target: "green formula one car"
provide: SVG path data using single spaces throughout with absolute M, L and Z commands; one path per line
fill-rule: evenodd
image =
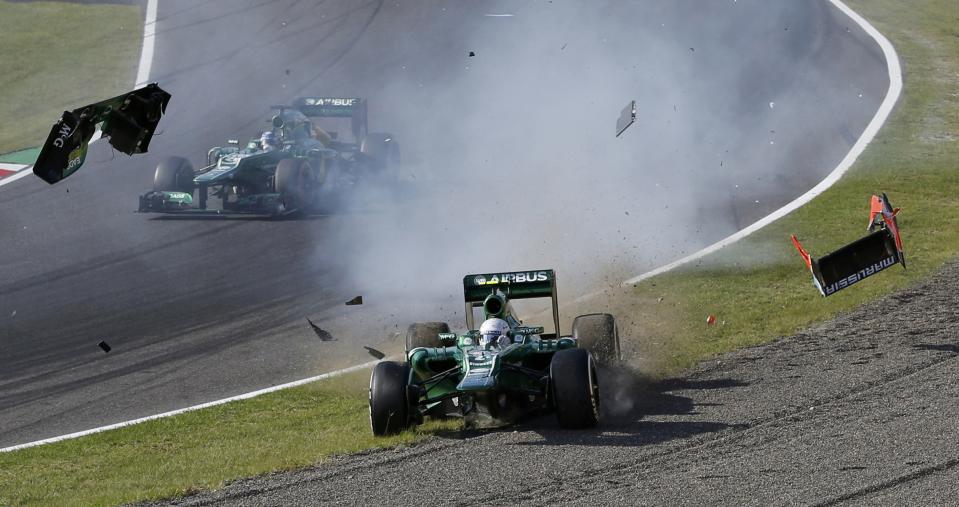
M 446 417 L 464 417 L 468 427 L 488 426 L 514 422 L 526 415 L 554 410 L 561 428 L 587 428 L 597 424 L 600 414 L 599 385 L 596 370 L 596 363 L 613 364 L 621 359 L 618 332 L 614 317 L 608 314 L 579 315 L 573 322 L 571 337 L 560 334 L 555 275 L 552 270 L 534 271 L 469 275 L 464 278 L 464 288 L 467 331 L 461 334 L 451 333 L 447 323 L 437 322 L 412 324 L 408 330 L 406 362 L 382 361 L 372 371 L 369 394 L 371 426 L 374 435 L 394 434 L 423 421 L 425 416 Z M 528 298 L 551 298 L 554 333 L 547 334 L 543 327 L 523 325 L 514 314 L 511 301 Z M 486 318 L 478 328 L 474 324 L 474 309 Z
M 399 162 L 399 145 L 390 133 L 367 133 L 366 100 L 357 98 L 306 97 L 297 99 L 292 106 L 272 106 L 279 111 L 271 120 L 271 128 L 242 148 L 235 139 L 225 147 L 214 147 L 207 153 L 207 165 L 198 171 L 184 157 L 171 157 L 161 162 L 155 170 L 153 190 L 139 197 L 139 211 L 173 213 L 253 213 L 275 215 L 329 211 L 337 207 L 355 186 L 363 180 L 387 179 L 394 173 Z M 313 121 L 318 118 L 349 118 L 351 123 L 353 142 L 340 141 L 335 132 L 327 132 Z M 220 199 L 221 207 L 215 210 L 208 209 L 210 196 Z

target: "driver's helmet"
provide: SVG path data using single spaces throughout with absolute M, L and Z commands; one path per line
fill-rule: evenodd
M 509 330 L 509 325 L 505 320 L 497 318 L 491 318 L 484 321 L 480 327 L 480 344 L 484 349 L 499 348 L 509 345 L 512 341 L 507 334 Z
M 260 138 L 260 148 L 266 151 L 270 151 L 278 149 L 278 143 L 275 134 L 271 131 L 264 131 Z

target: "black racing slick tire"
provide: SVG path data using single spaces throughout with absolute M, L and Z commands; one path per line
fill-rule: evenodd
M 276 168 L 274 179 L 274 186 L 286 211 L 299 211 L 307 213 L 312 212 L 315 196 L 315 186 L 312 177 L 312 170 L 307 160 L 300 158 L 288 158 L 280 161 Z
M 154 177 L 153 190 L 159 192 L 163 191 L 192 193 L 194 188 L 194 170 L 192 165 L 186 158 L 174 156 L 164 160 L 157 166 Z
M 422 322 L 411 324 L 408 329 L 406 339 L 406 349 L 407 353 L 414 348 L 423 347 L 441 347 L 443 346 L 437 334 L 450 332 L 450 328 L 448 324 L 444 322 Z
M 407 385 L 410 369 L 408 363 L 402 363 L 391 361 L 383 361 L 376 364 L 371 375 L 369 392 L 370 420 L 372 432 L 375 436 L 393 435 L 401 432 L 410 426 L 410 408 L 407 398 Z
M 376 169 L 385 172 L 399 166 L 400 162 L 400 158 L 399 145 L 394 136 L 388 133 L 368 133 L 361 142 L 360 151 L 371 158 Z
M 586 349 L 574 348 L 559 351 L 553 356 L 550 366 L 550 381 L 557 418 L 560 426 L 567 429 L 579 429 L 593 427 L 598 423 L 600 407 L 599 385 L 595 367 L 590 353 Z
M 604 366 L 611 366 L 617 364 L 622 359 L 618 329 L 613 315 L 603 313 L 581 315 L 575 318 L 572 325 L 572 337 L 577 340 L 578 346 L 590 351 L 598 363 Z

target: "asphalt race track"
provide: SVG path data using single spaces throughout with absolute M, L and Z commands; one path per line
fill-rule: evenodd
M 768 345 L 742 350 L 705 363 L 687 375 L 651 386 L 601 378 L 608 412 L 597 431 L 560 431 L 551 416 L 510 431 L 434 438 L 424 445 L 339 458 L 315 468 L 236 482 L 217 492 L 185 498 L 179 505 L 429 504 L 472 505 L 954 505 L 959 454 L 955 437 L 959 422 L 959 358 L 959 308 L 956 289 L 959 264 L 952 264 L 927 282 L 789 338 Z
M 319 4 L 291 0 L 199 2 L 161 0 L 152 76 L 174 96 L 149 154 L 128 158 L 97 142 L 80 172 L 52 187 L 30 176 L 0 189 L 0 446 L 12 445 L 175 409 L 312 375 L 367 360 L 360 344 L 397 348 L 394 334 L 415 319 L 453 317 L 460 304 L 434 305 L 454 297 L 463 272 L 547 264 L 563 273 L 580 273 L 578 261 L 597 254 L 589 248 L 556 253 L 540 246 L 571 234 L 610 253 L 626 248 L 616 242 L 649 237 L 656 252 L 625 266 L 631 275 L 722 237 L 808 189 L 838 163 L 875 112 L 888 84 L 880 50 L 850 21 L 825 2 L 654 3 L 592 2 L 588 8 L 550 3 L 327 1 Z M 387 206 L 374 204 L 346 213 L 295 220 L 237 219 L 177 220 L 135 213 L 137 196 L 151 187 L 154 166 L 167 155 L 185 155 L 200 167 L 207 149 L 233 137 L 249 138 L 264 128 L 270 106 L 302 95 L 369 97 L 371 125 L 394 132 L 403 147 L 405 192 Z M 537 207 L 518 233 L 538 230 L 520 256 L 508 249 L 482 266 L 451 264 L 433 279 L 428 267 L 408 267 L 392 258 L 400 252 L 430 259 L 423 246 L 470 239 L 408 225 L 441 214 L 430 200 L 435 188 L 476 201 L 495 180 L 520 165 L 529 169 L 518 181 L 537 176 L 569 208 L 589 201 L 584 222 L 547 234 L 550 208 Z M 558 439 L 607 440 L 604 448 L 621 463 L 637 451 L 630 446 L 662 432 L 663 450 L 690 441 L 671 437 L 678 428 L 696 434 L 766 419 L 777 410 L 712 415 L 713 408 L 697 405 L 695 410 L 624 426 L 621 433 L 567 436 L 527 431 L 438 444 L 460 450 L 485 448 L 488 439 L 506 439 L 527 455 L 563 448 L 536 444 Z M 396 295 L 420 290 L 418 302 L 369 298 L 377 283 L 359 275 L 381 263 Z M 620 140 L 611 135 L 620 108 L 633 97 L 641 104 L 640 121 Z M 562 186 L 567 174 L 604 182 L 604 199 L 591 199 Z M 766 384 L 748 384 L 706 393 L 719 399 L 753 390 L 775 401 Z M 341 339 L 320 344 L 304 323 L 308 316 Z M 646 223 L 628 222 L 622 203 L 649 214 Z M 369 305 L 345 308 L 343 302 L 359 294 L 368 295 Z M 607 244 L 588 235 L 599 227 L 616 237 Z M 400 237 L 377 242 L 381 228 Z M 102 339 L 114 348 L 107 355 L 96 346 Z M 665 393 L 682 405 L 683 392 Z M 683 238 L 666 242 L 662 230 Z M 480 231 L 479 219 L 463 230 Z M 669 207 L 675 200 L 697 204 Z M 535 165 L 550 156 L 549 168 Z

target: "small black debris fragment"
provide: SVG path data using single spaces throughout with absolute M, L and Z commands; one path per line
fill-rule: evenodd
M 475 56 L 475 52 L 474 51 L 470 51 L 468 54 L 469 57 L 473 57 Z
M 362 305 L 363 303 L 363 297 L 361 296 L 356 296 L 350 300 L 345 303 L 347 305 Z
M 385 358 L 386 356 L 384 353 L 378 350 L 371 347 L 365 346 L 364 347 L 368 352 L 370 355 L 379 360 Z
M 316 325 L 308 318 L 306 319 L 316 335 L 322 341 L 335 341 L 336 339 L 328 332 L 320 328 Z
M 564 50 L 567 45 L 567 43 L 564 43 L 562 47 L 561 46 L 561 51 Z
M 109 353 L 111 350 L 111 346 L 104 341 L 102 341 L 98 343 L 98 345 L 105 353 Z

